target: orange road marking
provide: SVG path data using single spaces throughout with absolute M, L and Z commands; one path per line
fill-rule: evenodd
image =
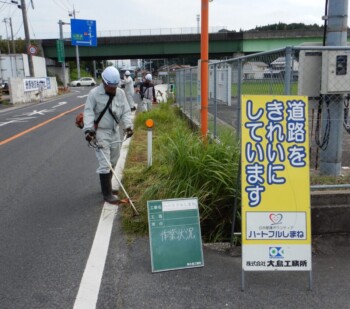
M 26 130 L 9 138 L 4 140 L 0 142 L 0 146 L 1 146 L 18 138 L 39 128 L 53 121 L 66 115 L 84 106 L 84 104 L 78 106 L 77 107 L 62 113 L 37 125 Z

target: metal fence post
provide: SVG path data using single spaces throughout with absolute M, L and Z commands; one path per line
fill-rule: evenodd
M 284 86 L 284 91 L 285 95 L 290 95 L 291 85 L 291 79 L 292 65 L 293 67 L 292 60 L 292 48 L 291 46 L 287 46 L 285 52 L 285 67 Z
M 216 64 L 212 65 L 214 66 L 213 75 L 214 73 L 214 89 L 213 93 L 214 99 L 214 122 L 213 135 L 215 139 L 217 136 L 217 74 L 217 66 Z
M 182 105 L 185 111 L 186 111 L 186 70 L 185 70 L 181 73 L 183 73 L 182 80 L 183 91 L 182 92 L 182 103 L 183 101 Z
M 178 94 L 179 102 L 179 104 L 182 108 L 182 71 L 180 71 L 179 74 L 179 85 L 177 90 Z
M 230 106 L 232 105 L 231 99 L 232 91 L 232 69 L 231 64 L 227 63 L 226 66 L 227 64 L 227 105 Z
M 176 74 L 176 94 L 175 92 L 176 97 L 175 97 L 176 99 L 176 101 L 179 105 L 180 95 L 180 91 L 181 87 L 180 82 L 180 73 L 181 75 L 180 71 L 177 71 Z
M 190 118 L 192 121 L 193 115 L 193 94 L 192 89 L 193 85 L 192 78 L 192 68 L 190 68 Z
M 240 135 L 241 127 L 241 108 L 242 100 L 241 102 L 242 88 L 242 66 L 243 64 L 241 59 L 238 59 L 237 68 L 238 73 L 237 82 L 237 122 L 236 127 L 237 137 L 241 136 Z

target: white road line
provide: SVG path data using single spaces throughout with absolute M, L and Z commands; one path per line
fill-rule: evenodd
M 125 141 L 124 141 L 121 147 L 120 154 L 115 170 L 115 172 L 119 180 L 122 180 L 123 176 L 123 172 L 126 161 L 127 154 L 129 145 L 131 140 L 131 138 L 129 138 Z M 112 180 L 112 185 L 113 189 L 118 190 L 120 189 L 120 185 L 119 183 L 113 175 Z
M 115 170 L 115 172 L 119 180 L 121 181 L 123 177 L 123 172 L 126 161 L 126 159 L 130 142 L 132 138 L 128 138 L 127 140 L 122 143 L 120 151 L 120 156 L 119 156 Z M 120 189 L 120 185 L 118 181 L 113 176 L 112 178 L 112 186 L 114 190 L 118 190 Z M 131 115 L 131 119 L 133 123 L 135 118 L 136 112 L 132 112 Z M 135 104 L 136 109 L 137 108 L 137 104 Z
M 77 296 L 74 305 L 74 309 L 95 309 L 97 301 L 104 268 L 109 245 L 113 222 L 118 210 L 117 206 L 105 203 L 102 212 L 93 243 L 84 273 L 82 278 Z

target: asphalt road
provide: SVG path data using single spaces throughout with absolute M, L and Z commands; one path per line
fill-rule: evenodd
M 230 252 L 219 246 L 215 247 L 204 246 L 204 267 L 156 273 L 151 273 L 151 262 L 149 250 L 149 241 L 147 237 L 130 239 L 119 232 L 118 243 L 113 244 L 118 248 L 112 252 L 125 252 L 124 255 L 116 255 L 115 260 L 119 262 L 114 267 L 119 269 L 122 273 L 116 276 L 117 285 L 115 290 L 105 297 L 112 297 L 114 301 L 110 306 L 102 306 L 97 308 L 134 309 L 138 308 L 149 309 L 215 309 L 219 308 L 270 309 L 288 308 L 293 309 L 318 309 L 349 308 L 350 300 L 350 265 L 349 261 L 350 253 L 350 235 L 330 235 L 314 239 L 314 245 L 312 281 L 312 291 L 309 290 L 309 272 L 272 271 L 268 272 L 245 272 L 245 290 L 242 291 L 241 275 L 242 271 L 240 248 Z
M 70 111 L 84 103 L 89 89 L 76 88 L 67 96 L 15 109 L 2 110 L 0 114 L 0 164 L 1 168 L 0 193 L 0 308 L 72 308 L 89 253 L 103 205 L 96 171 L 96 160 L 93 150 L 87 147 L 81 130 L 74 126 L 75 116 L 83 107 Z

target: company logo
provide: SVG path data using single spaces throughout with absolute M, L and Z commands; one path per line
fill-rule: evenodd
M 282 223 L 283 215 L 281 214 L 277 214 L 271 213 L 269 216 L 269 218 L 272 223 L 271 225 L 283 224 Z
M 284 258 L 284 251 L 283 247 L 269 247 L 269 258 L 275 259 L 276 258 L 280 258 L 278 259 Z

